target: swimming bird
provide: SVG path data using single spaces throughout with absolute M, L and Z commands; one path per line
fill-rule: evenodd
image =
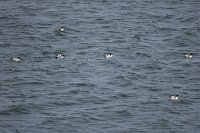
M 58 58 L 64 58 L 65 55 L 61 54 L 59 54 L 55 57 Z
M 186 55 L 185 53 L 185 57 L 188 58 L 192 58 L 192 54 L 187 53 Z
M 169 99 L 172 100 L 178 100 L 178 96 L 180 95 L 173 95 L 175 96 L 170 96 Z
M 113 54 L 111 53 L 106 53 L 105 56 L 107 58 L 112 58 L 113 56 Z
M 11 59 L 16 62 L 18 62 L 22 59 L 19 57 L 12 57 Z
M 61 27 L 60 30 L 62 33 L 64 31 L 64 27 Z

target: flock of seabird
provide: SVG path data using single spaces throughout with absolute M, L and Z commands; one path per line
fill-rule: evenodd
M 169 96 L 169 99 L 172 100 L 177 101 L 179 97 L 178 93 L 177 95 L 175 95 Z M 105 53 L 104 57 L 108 59 L 112 58 L 113 56 L 113 54 L 111 53 Z M 12 57 L 11 59 L 15 62 L 20 62 L 21 58 L 19 57 Z M 65 56 L 64 54 L 57 54 L 56 57 L 57 58 L 63 59 Z M 190 58 L 191 59 L 192 58 L 192 54 L 191 53 L 187 53 L 186 55 L 185 53 L 185 58 Z M 61 27 L 60 30 L 62 32 L 64 32 L 64 27 Z

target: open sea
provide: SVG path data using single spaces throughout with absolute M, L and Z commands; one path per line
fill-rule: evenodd
M 200 0 L 0 0 L 0 133 L 200 133 Z M 169 100 L 169 96 L 179 94 L 179 99 L 176 101 Z M 57 54 L 65 54 L 65 59 L 55 58 Z M 103 56 L 107 53 L 112 53 L 113 57 L 109 59 Z M 11 59 L 13 57 L 21 57 L 20 62 L 16 62 Z M 192 53 L 192 58 L 185 58 L 185 53 Z M 63 25 L 64 31 L 59 31 Z

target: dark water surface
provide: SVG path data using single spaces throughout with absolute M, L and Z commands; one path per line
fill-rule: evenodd
M 0 0 L 0 133 L 199 133 L 200 129 L 200 18 L 200 0 L 39 0 Z M 179 94 L 179 101 L 170 101 L 167 96 L 175 94 Z M 106 59 L 102 56 L 107 52 L 111 52 L 114 56 L 110 59 Z M 65 54 L 65 59 L 56 59 L 55 56 L 59 53 Z M 184 53 L 193 53 L 193 59 L 184 58 Z M 11 60 L 13 56 L 22 58 L 21 62 L 18 63 Z M 64 32 L 58 31 L 61 26 L 65 28 Z

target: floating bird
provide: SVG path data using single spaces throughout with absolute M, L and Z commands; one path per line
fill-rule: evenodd
M 15 62 L 19 62 L 21 60 L 20 57 L 12 57 L 11 59 Z
M 192 54 L 187 53 L 186 55 L 185 53 L 185 57 L 188 58 L 192 58 Z
M 173 95 L 175 96 L 170 96 L 169 99 L 172 100 L 178 100 L 178 96 L 180 95 Z
M 113 54 L 111 53 L 106 53 L 105 56 L 107 58 L 112 58 L 113 56 Z
M 62 33 L 64 31 L 64 27 L 61 27 L 60 30 Z
M 64 58 L 66 56 L 62 54 L 59 54 L 55 57 L 58 58 Z

